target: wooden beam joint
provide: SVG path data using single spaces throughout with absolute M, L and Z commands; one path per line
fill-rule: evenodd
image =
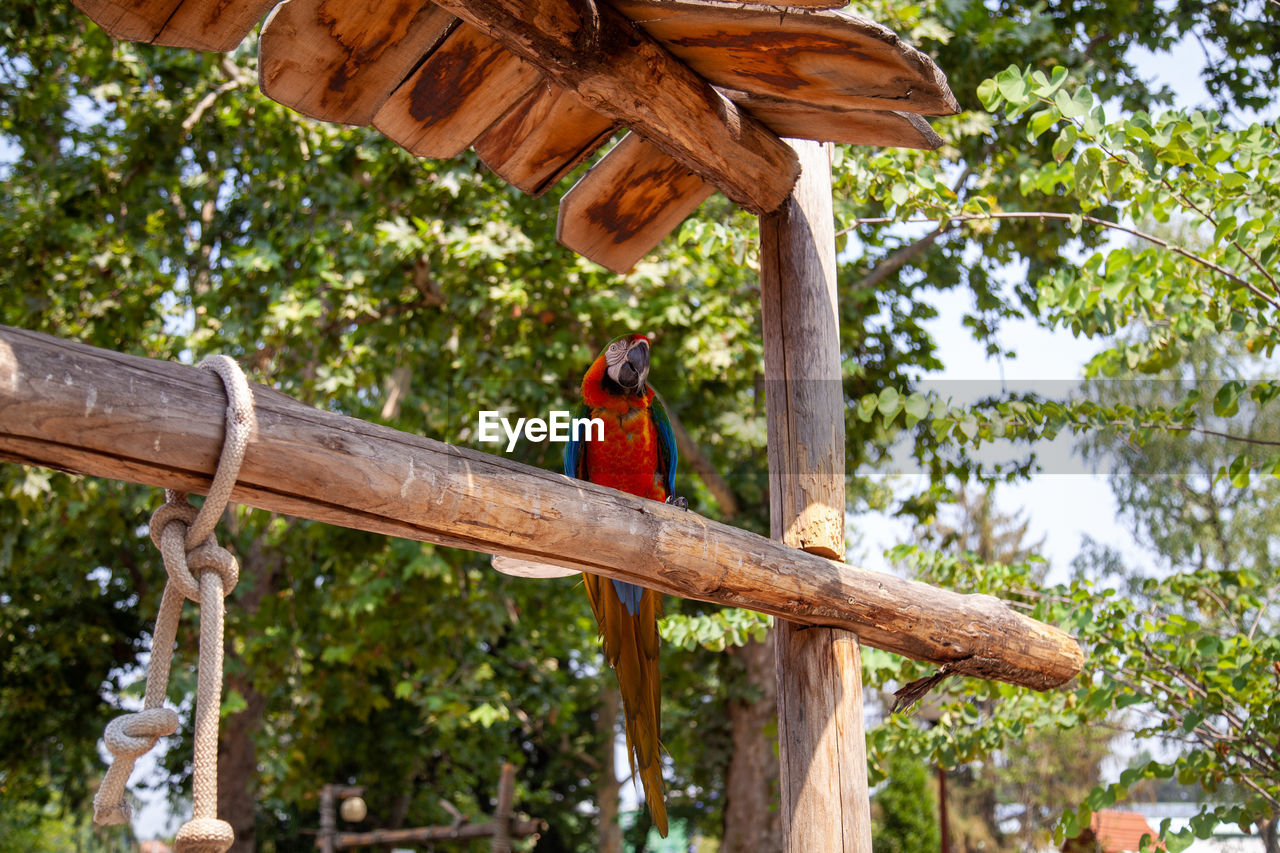
M 742 111 L 609 4 L 575 0 L 435 0 L 442 7 L 501 41 L 509 50 L 542 69 L 551 80 L 577 94 L 585 104 L 631 128 L 752 213 L 762 214 L 774 210 L 786 199 L 799 174 L 799 163 L 788 146 L 758 120 Z

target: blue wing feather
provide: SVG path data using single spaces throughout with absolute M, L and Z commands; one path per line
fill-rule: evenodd
M 571 430 L 570 439 L 565 445 L 564 458 L 564 472 L 567 476 L 585 480 L 589 479 L 586 469 L 586 455 L 584 451 L 583 444 Z M 590 417 L 588 407 L 584 404 L 580 404 L 574 414 L 574 419 Z
M 678 454 L 673 429 L 668 415 L 660 399 L 655 395 L 651 405 L 651 413 L 654 423 L 657 428 L 657 434 L 659 457 L 659 464 L 668 496 L 675 495 L 675 479 L 678 460 Z

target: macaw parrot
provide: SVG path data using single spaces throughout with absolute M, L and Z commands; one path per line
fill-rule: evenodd
M 673 498 L 677 455 L 673 431 L 664 407 L 647 384 L 650 361 L 650 343 L 645 335 L 633 334 L 613 339 L 589 367 L 582 382 L 580 415 L 603 420 L 603 441 L 570 441 L 566 446 L 564 464 L 567 475 L 655 500 L 686 505 L 682 499 Z M 624 711 L 627 748 L 633 775 L 640 774 L 650 815 L 663 838 L 668 832 L 662 780 L 659 735 L 660 724 L 659 641 L 657 621 L 662 609 L 660 593 L 629 583 L 584 573 L 588 597 L 600 631 L 605 657 L 616 672 Z

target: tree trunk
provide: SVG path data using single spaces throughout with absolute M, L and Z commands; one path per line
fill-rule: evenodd
M 602 691 L 598 729 L 606 736 L 598 778 L 596 795 L 598 811 L 599 853 L 623 853 L 621 826 L 619 822 L 619 796 L 621 786 L 617 778 L 615 755 L 616 724 L 621 704 L 619 689 L 611 684 L 604 687 Z
M 229 853 L 254 853 L 256 846 L 255 824 L 257 800 L 255 791 L 257 774 L 256 749 L 253 737 L 261 723 L 266 704 L 266 697 L 252 686 L 248 677 L 231 675 L 226 678 L 226 689 L 239 691 L 248 706 L 223 720 L 219 743 L 218 786 L 219 817 L 229 823 L 234 831 L 236 837 Z
M 1259 822 L 1259 831 L 1267 853 L 1280 853 L 1280 817 L 1280 810 L 1273 811 L 1271 820 Z
M 778 763 L 775 750 L 777 742 L 770 729 L 776 718 L 776 674 L 774 633 L 770 631 L 764 642 L 752 642 L 731 652 L 744 665 L 746 682 L 755 694 L 753 701 L 730 701 L 728 709 L 733 741 L 733 755 L 728 769 L 726 802 L 721 853 L 774 853 L 781 850 L 781 829 L 778 805 Z
M 218 756 L 218 810 L 220 818 L 230 824 L 236 836 L 229 853 L 252 853 L 256 850 L 257 766 L 254 736 L 261 724 L 267 704 L 267 697 L 253 686 L 251 672 L 247 667 L 231 665 L 237 658 L 232 627 L 225 638 L 225 669 L 224 696 L 233 689 L 243 697 L 246 707 L 221 720 Z M 237 609 L 248 616 L 255 613 L 265 596 L 273 591 L 280 575 L 278 558 L 269 559 L 263 550 L 261 537 L 251 541 L 243 554 L 239 555 L 242 566 L 241 579 L 234 596 L 228 599 L 229 612 Z M 230 510 L 223 514 L 223 524 L 234 538 L 239 526 L 236 514 Z

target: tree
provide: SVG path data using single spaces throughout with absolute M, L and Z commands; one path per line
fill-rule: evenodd
M 1264 838 L 1274 831 L 1277 794 L 1272 742 L 1280 722 L 1269 698 L 1275 686 L 1276 610 L 1271 552 L 1276 538 L 1275 477 L 1236 478 L 1231 474 L 1240 446 L 1277 435 L 1274 410 L 1250 398 L 1237 399 L 1231 391 L 1246 381 L 1266 382 L 1246 354 L 1228 354 L 1203 342 L 1191 347 L 1188 362 L 1179 372 L 1128 380 L 1089 383 L 1089 402 L 1107 410 L 1149 411 L 1178 406 L 1191 397 L 1195 429 L 1135 433 L 1128 424 L 1090 436 L 1089 453 L 1111 461 L 1110 478 L 1124 515 L 1158 562 L 1156 570 L 1126 566 L 1121 555 L 1091 543 L 1078 562 L 1075 580 L 1044 588 L 1033 564 L 1005 565 L 904 549 L 923 576 L 936 582 L 1004 594 L 1025 601 L 1041 618 L 1065 619 L 1087 648 L 1086 671 L 1077 689 L 1066 698 L 1018 696 L 1016 691 L 962 688 L 965 705 L 944 707 L 973 726 L 968 732 L 918 733 L 897 719 L 873 736 L 888 750 L 902 747 L 902 738 L 951 765 L 976 757 L 995 762 L 1000 781 L 1022 777 L 1012 763 L 999 758 L 1025 746 L 1069 736 L 1069 729 L 1115 724 L 1139 738 L 1162 741 L 1162 751 L 1135 756 L 1117 781 L 1086 792 L 1056 791 L 1057 803 L 1080 803 L 1068 811 L 1057 832 L 1071 838 L 1087 823 L 1091 812 L 1120 801 L 1153 781 L 1173 778 L 1201 789 L 1201 811 L 1186 833 L 1169 835 L 1167 821 L 1160 829 L 1171 849 L 1180 849 L 1225 821 L 1255 827 Z M 1004 705 L 987 720 L 977 710 L 994 700 Z
M 1112 733 L 1111 727 L 1061 729 L 1032 725 L 1017 733 L 1011 732 L 997 747 L 980 750 L 973 759 L 939 772 L 945 773 L 949 820 L 946 828 L 953 850 L 966 851 L 1013 848 L 1029 851 L 1046 842 L 1062 815 L 1065 804 L 1081 801 L 1099 781 L 1101 762 L 1108 756 Z M 955 572 L 959 566 L 973 566 L 965 572 L 990 571 L 997 577 L 1008 573 L 1007 566 L 1018 566 L 1027 588 L 1043 587 L 1049 565 L 1035 555 L 1044 542 L 1028 543 L 1029 520 L 999 511 L 993 489 L 975 493 L 962 487 L 957 492 L 953 518 L 916 531 L 921 547 L 903 549 L 907 567 L 935 578 L 940 571 Z M 995 717 L 1002 711 L 998 698 L 973 698 L 960 719 Z M 937 725 L 955 726 L 958 715 L 932 701 L 925 716 Z M 941 550 L 931 553 L 921 550 L 932 545 Z
M 898 755 L 891 758 L 886 769 L 887 777 L 883 785 L 873 796 L 873 842 L 876 853 L 906 853 L 938 849 L 940 841 L 936 801 L 931 791 L 929 770 L 924 762 L 912 756 Z
M 944 182 L 939 171 L 918 159 L 904 170 L 900 154 L 881 152 L 847 171 L 855 197 L 876 199 L 886 212 L 859 211 L 851 221 L 860 229 L 933 225 L 923 236 L 885 252 L 864 280 L 881 287 L 905 270 L 945 282 L 967 280 L 975 292 L 974 329 L 992 332 L 1001 317 L 1024 310 L 1047 325 L 1112 342 L 1093 362 L 1090 375 L 1119 378 L 1179 367 L 1199 340 L 1231 340 L 1253 352 L 1271 353 L 1276 343 L 1276 131 L 1260 124 L 1227 123 L 1216 113 L 1146 111 L 1127 90 L 1130 77 L 1097 80 L 1092 57 L 1072 68 L 1028 50 L 1025 37 L 1013 66 L 982 84 L 976 92 L 993 115 L 970 135 L 986 139 L 1010 122 L 1022 129 L 1024 143 L 961 159 L 958 180 Z M 931 739 L 931 752 L 951 765 L 992 751 L 1030 727 L 1074 726 L 1101 719 L 1119 707 L 1156 700 L 1160 722 L 1145 732 L 1188 726 L 1231 708 L 1224 720 L 1250 714 L 1248 731 L 1230 730 L 1212 754 L 1202 750 L 1187 763 L 1136 768 L 1115 788 L 1095 789 L 1066 822 L 1069 836 L 1093 809 L 1112 802 L 1145 774 L 1175 773 L 1213 788 L 1216 775 L 1250 775 L 1249 806 L 1207 809 L 1192 831 L 1203 834 L 1216 822 L 1266 820 L 1272 809 L 1265 760 L 1260 768 L 1251 740 L 1270 737 L 1271 719 L 1252 699 L 1267 692 L 1270 640 L 1246 634 L 1201 638 L 1176 608 L 1190 604 L 1203 619 L 1202 601 L 1228 600 L 1227 621 L 1246 626 L 1258 618 L 1261 600 L 1250 592 L 1255 579 L 1227 574 L 1150 580 L 1144 586 L 1149 613 L 1084 580 L 1068 588 L 1034 589 L 1031 567 L 982 566 L 982 571 L 939 562 L 930 578 L 1023 601 L 1045 618 L 1061 618 L 1080 632 L 1090 652 L 1089 678 L 1068 704 L 1051 697 L 1029 701 L 985 686 L 965 688 L 970 696 L 1000 696 L 1004 718 Z M 992 440 L 1050 438 L 1064 430 L 1086 433 L 1116 427 L 1138 444 L 1161 434 L 1207 433 L 1195 393 L 1139 406 L 1001 395 L 974 407 L 952 405 L 903 385 L 862 393 L 854 411 L 867 423 L 887 422 L 930 433 L 915 443 L 933 476 L 931 492 L 904 507 L 927 518 L 948 488 L 946 474 L 992 480 L 1025 472 L 1034 462 L 993 471 L 965 452 Z M 1220 471 L 1237 489 L 1276 470 L 1275 444 L 1241 441 Z M 1265 406 L 1276 396 L 1272 380 L 1226 382 L 1213 399 L 1218 414 L 1232 414 L 1241 400 Z M 993 267 L 1020 256 L 1028 264 L 1025 284 L 1012 283 L 1012 299 L 991 290 Z M 1140 223 L 1173 219 L 1200 237 L 1195 248 L 1166 240 Z M 1207 10 L 1182 4 L 1143 22 L 1161 39 L 1175 18 L 1185 24 Z M 1277 9 L 1257 5 L 1239 12 L 1250 21 L 1220 31 L 1225 44 L 1242 38 Z M 1257 93 L 1233 84 L 1219 91 L 1225 107 L 1253 103 Z M 1137 237 L 1137 243 L 1100 246 L 1099 235 L 1109 232 Z M 969 255 L 944 251 L 946 238 L 966 237 Z M 1069 237 L 1084 262 L 1062 263 L 1061 249 Z M 1125 666 L 1149 679 L 1116 688 Z M 891 721 L 885 740 L 917 735 Z M 1021 22 L 1014 15 L 991 32 L 1014 32 Z M 1123 116 L 1108 120 L 1102 101 L 1118 103 Z M 1037 13 L 1071 19 L 1071 10 L 1037 9 Z M 1020 242 L 1036 232 L 1044 235 L 1039 249 Z M 1140 327 L 1140 336 L 1114 339 L 1118 331 Z M 1112 39 L 1128 25 L 1098 31 Z M 1230 672 L 1229 686 L 1208 673 Z M 1274 58 L 1260 63 L 1274 74 Z M 974 259 L 978 269 L 957 269 Z M 877 239 L 857 232 L 865 245 Z
M 1138 725 L 1179 757 L 1173 762 L 1143 755 L 1133 766 L 1142 776 L 1159 778 L 1174 770 L 1180 783 L 1197 782 L 1210 813 L 1222 803 L 1252 803 L 1238 815 L 1249 815 L 1273 852 L 1278 809 L 1270 747 L 1276 719 L 1266 712 L 1254 718 L 1252 691 L 1280 677 L 1274 670 L 1271 639 L 1280 620 L 1280 606 L 1272 592 L 1277 578 L 1272 555 L 1280 530 L 1276 501 L 1280 484 L 1274 476 L 1244 481 L 1230 473 L 1241 447 L 1280 436 L 1277 412 L 1250 400 L 1230 397 L 1237 384 L 1266 375 L 1271 364 L 1227 345 L 1202 342 L 1192 347 L 1184 369 L 1131 381 L 1094 383 L 1091 396 L 1103 405 L 1170 406 L 1196 395 L 1196 419 L 1205 431 L 1153 435 L 1139 445 L 1113 433 L 1096 433 L 1086 445 L 1090 456 L 1109 467 L 1109 481 L 1135 537 L 1149 547 L 1157 562 L 1154 571 L 1128 565 L 1122 556 L 1094 543 L 1081 555 L 1076 569 L 1120 585 L 1160 628 L 1147 637 L 1134 637 L 1121 664 L 1137 693 L 1151 692 L 1151 702 L 1136 707 L 1149 717 Z
M 61 802 L 57 790 L 51 790 L 43 802 L 30 799 L 0 787 L 0 804 L 4 809 L 0 816 L 0 830 L 7 849 L 27 851 L 31 853 L 63 853 L 69 849 L 86 853 L 133 853 L 137 848 L 137 843 L 128 827 L 98 828 L 93 826 L 91 815 Z
M 19 154 L 5 170 L 9 188 L 0 229 L 5 259 L 3 321 L 146 355 L 186 359 L 216 348 L 236 356 L 257 379 L 340 411 L 378 420 L 392 385 L 399 385 L 398 426 L 473 443 L 474 413 L 480 402 L 544 411 L 561 402 L 613 322 L 649 322 L 618 307 L 628 297 L 603 295 L 579 312 L 561 282 L 605 290 L 602 276 L 561 251 L 546 265 L 553 219 L 476 172 L 476 162 L 420 165 L 371 133 L 317 126 L 271 104 L 252 87 L 253 45 L 227 59 L 111 42 L 68 6 L 18 5 L 5 10 L 7 87 L 3 132 Z M 590 756 L 604 749 L 590 722 L 597 705 L 592 629 L 572 583 L 531 584 L 495 576 L 478 557 L 252 513 L 235 513 L 228 540 L 246 569 L 231 605 L 222 798 L 243 843 L 287 849 L 314 819 L 313 791 L 327 781 L 356 779 L 369 786 L 372 812 L 390 823 L 448 823 L 440 797 L 475 815 L 490 809 L 501 756 L 520 760 L 522 807 L 552 820 L 562 845 L 579 848 L 593 831 L 576 806 L 592 791 Z M 84 810 L 83 781 L 100 765 L 93 745 L 130 675 L 128 663 L 147 643 L 142 613 L 153 613 L 161 578 L 140 528 L 155 497 L 140 490 L 6 467 L 9 556 L 3 586 L 14 619 L 66 638 L 23 665 L 46 684 L 57 671 L 75 699 L 58 705 L 15 676 L 2 731 L 16 739 L 10 784 L 42 778 L 45 753 Z M 6 662 L 27 661 L 43 637 L 27 632 Z M 679 290 L 661 285 L 655 310 L 687 304 Z M 184 750 L 171 749 L 173 784 L 185 780 Z M 35 703 L 48 721 L 28 727 L 17 714 Z M 184 654 L 175 669 L 178 708 L 191 657 Z M 109 643 L 72 643 L 71 628 L 108 637 Z M 520 449 L 527 459 L 551 465 L 546 446 Z M 459 315 L 488 327 L 488 338 L 466 333 Z M 63 645 L 88 661 L 82 665 L 47 653 Z M 70 107 L 87 99 L 104 114 L 83 116 Z M 571 320 L 549 339 L 542 332 L 560 316 Z M 96 568 L 106 580 L 84 582 Z

